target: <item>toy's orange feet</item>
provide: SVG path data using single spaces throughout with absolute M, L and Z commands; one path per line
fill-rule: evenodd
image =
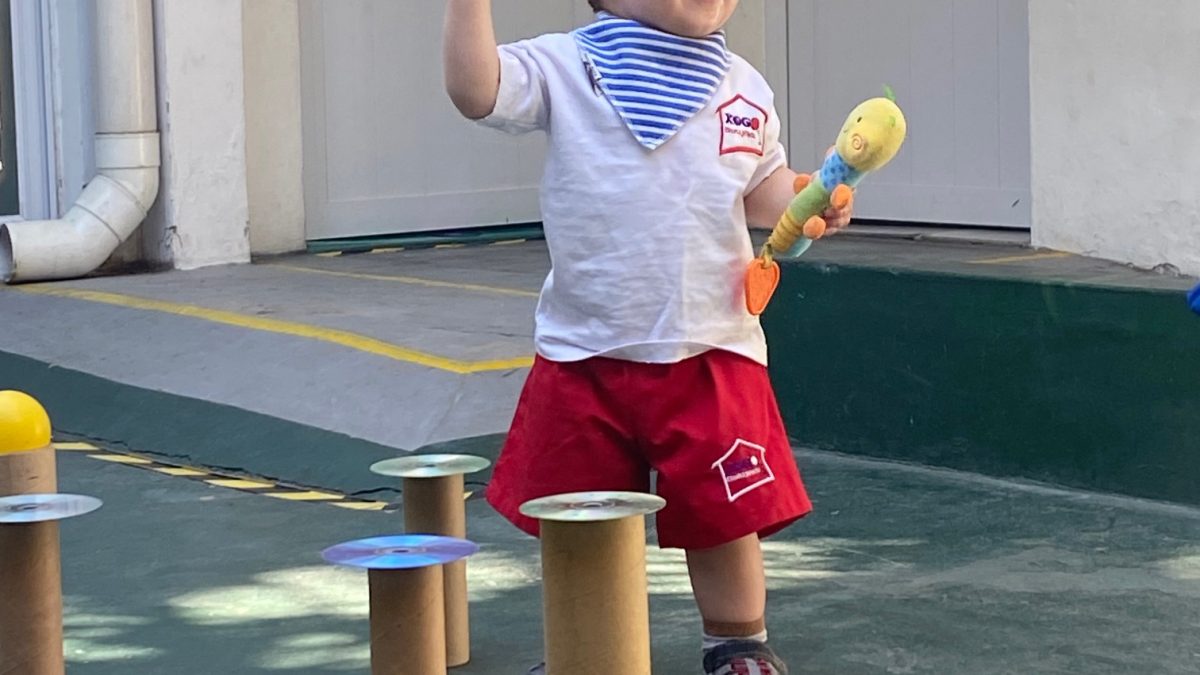
M 798 194 L 806 188 L 811 183 L 813 178 L 812 175 L 806 174 L 798 174 L 794 180 L 793 187 L 795 193 Z
M 827 223 L 821 216 L 812 216 L 805 224 L 803 228 L 803 234 L 810 239 L 817 240 L 823 237 L 827 228 Z
M 838 210 L 842 210 L 849 207 L 853 202 L 854 194 L 852 189 L 848 185 L 841 184 L 835 188 L 831 196 L 831 205 Z

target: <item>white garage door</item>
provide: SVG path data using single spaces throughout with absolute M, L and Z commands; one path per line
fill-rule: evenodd
M 1028 0 L 790 0 L 788 5 L 791 148 L 794 163 L 815 162 L 833 140 L 846 115 L 861 100 L 879 94 L 884 83 L 893 86 L 909 121 L 910 139 L 896 162 L 863 184 L 856 210 L 862 219 L 1029 228 L 1030 224 L 1030 134 Z
M 477 127 L 459 117 L 444 92 L 441 59 L 441 31 L 445 2 L 424 0 L 303 0 L 301 8 L 305 182 L 308 238 L 317 239 L 538 221 L 536 190 L 540 180 L 544 142 L 539 134 L 515 138 Z M 504 41 L 551 31 L 568 29 L 591 18 L 584 0 L 496 0 L 494 7 L 499 38 Z

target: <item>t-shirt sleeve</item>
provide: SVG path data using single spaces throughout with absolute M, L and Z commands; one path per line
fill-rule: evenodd
M 780 139 L 781 133 L 781 125 L 777 111 L 772 107 L 767 123 L 764 153 L 759 162 L 745 190 L 746 194 L 751 192 L 776 171 L 782 167 L 786 166 L 786 153 Z
M 500 68 L 500 84 L 495 108 L 491 114 L 479 120 L 480 124 L 510 133 L 517 134 L 546 129 L 549 117 L 549 100 L 544 73 L 538 58 L 539 45 L 534 39 L 499 46 Z

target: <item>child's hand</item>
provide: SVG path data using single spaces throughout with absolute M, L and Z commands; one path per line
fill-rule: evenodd
M 827 228 L 824 236 L 828 237 L 837 233 L 849 226 L 852 217 L 853 207 L 853 198 L 843 209 L 832 208 L 827 209 L 823 215 L 823 217 L 826 221 Z M 826 154 L 826 159 L 836 151 L 836 146 L 830 146 Z
M 825 237 L 836 234 L 850 225 L 853 212 L 853 199 L 844 209 L 837 209 L 832 207 L 826 210 L 823 216 L 826 221 L 827 227 Z

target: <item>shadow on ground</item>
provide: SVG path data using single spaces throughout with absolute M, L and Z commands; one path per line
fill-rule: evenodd
M 1200 665 L 1200 517 L 1195 511 L 1095 496 L 1015 487 L 957 476 L 822 455 L 803 458 L 818 511 L 766 545 L 771 589 L 771 639 L 797 672 L 841 674 L 896 673 L 1193 673 Z M 288 503 L 67 455 L 62 463 L 63 489 L 101 496 L 106 508 L 63 527 L 67 605 L 67 647 L 72 673 L 80 675 L 150 674 L 367 673 L 366 578 L 362 574 L 327 567 L 318 559 L 321 548 L 348 539 L 396 531 L 399 514 L 348 511 L 325 505 Z M 474 662 L 456 671 L 469 675 L 520 674 L 540 657 L 541 637 L 537 547 L 476 500 L 469 505 L 472 536 L 484 546 L 471 565 Z M 649 548 L 655 672 L 672 675 L 698 672 L 698 630 L 681 555 Z

